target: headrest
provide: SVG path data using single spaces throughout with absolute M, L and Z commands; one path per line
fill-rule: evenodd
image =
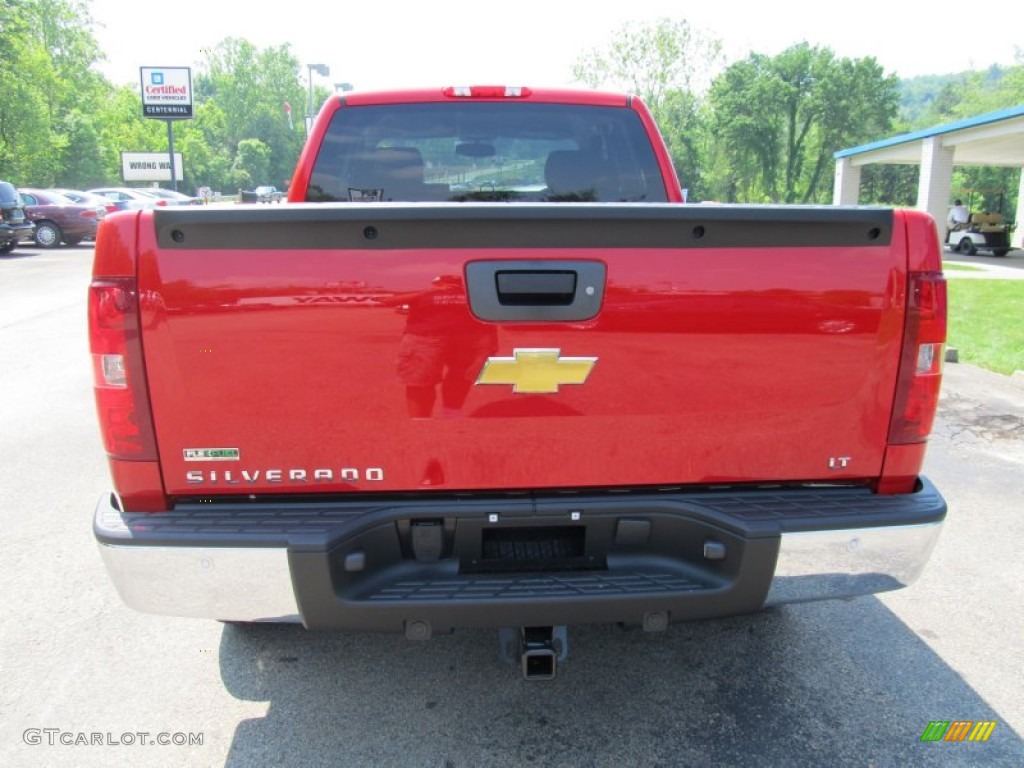
M 374 149 L 359 156 L 353 160 L 351 175 L 354 186 L 367 187 L 386 187 L 396 183 L 424 183 L 424 163 L 419 149 L 408 147 L 388 147 Z
M 424 172 L 424 163 L 421 153 L 418 149 L 410 147 L 390 147 L 376 149 L 376 160 L 390 177 L 408 181 L 416 181 L 423 182 Z
M 549 154 L 545 167 L 545 179 L 550 193 L 554 195 L 576 195 L 583 199 L 596 200 L 601 170 L 594 154 L 576 150 L 555 150 Z

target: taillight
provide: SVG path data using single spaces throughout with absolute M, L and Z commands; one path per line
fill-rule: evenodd
M 80 217 L 87 219 L 93 219 L 98 217 L 98 214 L 96 210 L 90 210 L 85 210 L 80 212 Z
M 925 443 L 931 431 L 939 400 L 947 321 L 947 297 L 946 282 L 941 272 L 911 272 L 908 276 L 907 312 L 902 355 L 893 415 L 889 433 L 889 444 Z
M 113 458 L 125 460 L 156 461 L 157 455 L 153 427 L 146 394 L 139 326 L 139 298 L 134 278 L 124 277 L 94 278 L 90 287 L 89 304 L 89 329 L 96 401 L 101 429 L 108 454 Z

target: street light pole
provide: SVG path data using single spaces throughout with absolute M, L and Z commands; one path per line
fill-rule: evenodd
M 307 136 L 311 130 L 313 119 L 315 115 L 314 110 L 314 103 L 312 74 L 314 70 L 323 77 L 329 76 L 330 70 L 328 66 L 319 62 L 318 64 L 307 64 L 307 68 L 309 73 L 309 98 L 308 115 L 306 123 L 307 131 Z

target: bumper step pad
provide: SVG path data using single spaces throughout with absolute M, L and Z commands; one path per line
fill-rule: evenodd
M 406 601 L 529 599 L 549 597 L 566 598 L 578 596 L 618 596 L 688 592 L 706 589 L 711 585 L 666 570 L 665 572 L 630 572 L 571 574 L 518 574 L 512 577 L 465 575 L 445 580 L 417 580 L 401 581 L 383 587 L 364 598 L 375 601 L 401 600 Z

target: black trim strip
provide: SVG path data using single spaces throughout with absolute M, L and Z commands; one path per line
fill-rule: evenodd
M 923 477 L 920 489 L 912 494 L 878 495 L 866 488 L 838 487 L 795 489 L 735 489 L 723 492 L 683 490 L 628 494 L 581 493 L 577 494 L 540 493 L 507 498 L 409 497 L 309 502 L 180 504 L 174 510 L 160 513 L 122 513 L 103 498 L 98 505 L 93 532 L 101 543 L 114 545 L 247 547 L 276 546 L 321 552 L 359 531 L 402 518 L 484 518 L 495 513 L 504 519 L 535 520 L 540 523 L 569 519 L 571 511 L 580 511 L 584 518 L 661 515 L 699 520 L 747 539 L 774 538 L 786 533 L 934 523 L 945 519 L 947 505 L 938 490 Z
M 753 206 L 658 204 L 490 204 L 456 203 L 440 204 L 336 203 L 167 209 L 154 210 L 158 245 L 165 250 L 388 250 L 514 248 L 744 248 L 890 246 L 894 213 L 888 208 L 818 206 Z

